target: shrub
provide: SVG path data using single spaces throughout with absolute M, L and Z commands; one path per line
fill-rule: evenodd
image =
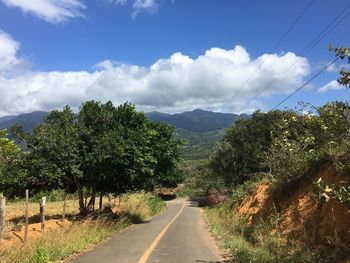
M 123 211 L 132 216 L 133 219 L 137 222 L 147 220 L 151 217 L 160 212 L 165 208 L 165 203 L 158 197 L 151 193 L 146 193 L 142 191 L 142 192 L 133 193 L 125 194 L 122 199 L 121 207 Z

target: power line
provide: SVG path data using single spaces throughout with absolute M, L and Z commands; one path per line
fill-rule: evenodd
M 264 89 L 264 91 L 270 88 L 279 80 L 290 70 L 306 55 L 321 41 L 336 27 L 350 14 L 350 12 L 346 13 L 343 17 L 341 17 L 350 7 L 350 3 L 346 8 L 341 11 L 320 33 L 303 49 L 301 53 L 299 58 L 295 61 L 288 65 L 277 74 L 274 79 L 269 82 L 261 88 L 259 88 L 257 92 L 258 92 L 263 89 Z M 339 17 L 340 19 L 341 20 L 337 21 Z
M 320 71 L 310 79 L 297 89 L 292 93 L 290 94 L 275 106 L 270 110 L 272 110 L 276 109 L 278 107 L 295 94 L 303 88 L 308 84 L 322 73 L 333 64 L 340 58 L 338 57 L 336 58 Z
M 308 10 L 315 0 L 311 0 L 307 6 L 306 6 L 302 12 L 297 18 L 294 22 L 289 28 L 286 32 L 282 37 L 276 44 L 270 52 L 270 53 L 274 52 L 276 48 L 277 48 L 290 32 L 301 18 L 306 12 Z
M 315 0 L 311 0 L 309 3 L 303 10 L 292 24 L 282 36 L 279 40 L 273 47 L 270 52 L 271 53 L 273 53 L 282 42 L 287 36 L 298 22 L 306 12 L 311 6 Z M 235 92 L 227 103 L 228 105 L 232 100 L 247 84 L 255 74 L 262 66 L 266 61 L 266 57 L 265 57 L 255 70 L 248 78 L 240 88 Z

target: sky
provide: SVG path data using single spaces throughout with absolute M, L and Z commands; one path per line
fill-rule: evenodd
M 43 110 L 61 109 L 66 104 L 77 110 L 85 100 L 112 101 L 116 106 L 127 101 L 135 104 L 138 110 L 174 113 L 198 108 L 222 112 L 250 113 L 256 110 L 268 111 L 321 70 L 334 59 L 334 54 L 328 51 L 328 45 L 350 47 L 350 5 L 348 0 L 304 0 L 292 1 L 270 0 L 48 0 L 0 0 L 0 116 Z M 293 107 L 301 100 L 317 106 L 336 100 L 349 100 L 349 91 L 337 83 L 338 70 L 346 65 L 341 61 L 337 61 L 312 82 L 285 102 L 278 108 Z M 314 41 L 321 32 L 325 33 L 320 41 Z M 334 20 L 334 27 L 326 28 Z M 290 27 L 304 11 L 295 25 Z

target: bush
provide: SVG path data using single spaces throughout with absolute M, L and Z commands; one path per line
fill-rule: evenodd
M 308 146 L 301 142 L 297 141 L 293 141 L 293 142 L 281 140 L 279 138 L 274 140 L 267 155 L 266 160 L 266 164 L 270 167 L 271 171 L 279 186 L 284 186 L 292 183 L 309 174 L 311 167 L 311 163 L 316 160 L 316 155 L 312 152 L 308 150 Z
M 350 142 L 349 137 L 349 125 L 345 116 L 347 111 L 349 111 L 349 106 L 344 103 L 334 101 L 316 109 L 316 113 L 313 114 L 297 113 L 288 117 L 286 116 L 279 121 L 271 132 L 272 139 L 271 144 L 266 154 L 265 163 L 270 169 L 270 171 L 276 179 L 279 186 L 284 186 L 292 184 L 302 178 L 310 175 L 324 163 L 328 161 L 335 161 L 337 165 L 345 170 L 350 166 L 348 155 Z
M 127 194 L 122 197 L 121 206 L 122 210 L 128 214 L 132 216 L 133 219 L 137 222 L 143 221 L 149 219 L 156 214 L 160 213 L 165 207 L 165 203 L 158 197 L 151 193 L 146 193 L 142 191 L 142 192 L 133 193 Z

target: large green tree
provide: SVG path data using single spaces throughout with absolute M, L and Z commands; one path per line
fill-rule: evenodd
M 227 130 L 221 140 L 217 145 L 210 159 L 210 165 L 213 171 L 214 175 L 221 177 L 227 185 L 238 184 L 243 182 L 249 178 L 253 173 L 267 171 L 268 167 L 264 163 L 265 154 L 269 147 L 271 142 L 271 135 L 272 127 L 285 115 L 289 115 L 293 114 L 292 112 L 274 111 L 263 113 L 259 111 L 253 113 L 251 118 L 246 120 L 237 120 L 234 125 Z
M 15 142 L 7 137 L 7 130 L 0 130 L 0 192 L 10 195 L 18 191 L 18 186 L 22 186 L 24 184 L 25 174 L 21 169 L 18 169 L 19 163 L 21 162 L 20 157 L 21 152 L 19 147 L 15 143 Z
M 96 101 L 84 102 L 76 115 L 68 106 L 61 111 L 52 111 L 44 120 L 42 124 L 35 128 L 32 134 L 24 134 L 18 126 L 13 128 L 14 135 L 26 143 L 28 151 L 23 157 L 23 166 L 27 172 L 26 185 L 32 189 L 41 190 L 48 190 L 58 188 L 78 192 L 80 211 L 85 212 L 91 209 L 97 192 L 119 194 L 133 190 L 151 190 L 156 186 L 164 186 L 173 185 L 181 179 L 178 167 L 180 141 L 174 138 L 174 129 L 164 124 L 150 122 L 144 112 L 137 112 L 134 105 L 128 103 L 115 107 L 110 101 L 104 104 Z M 92 194 L 89 203 L 84 202 L 84 189 Z

